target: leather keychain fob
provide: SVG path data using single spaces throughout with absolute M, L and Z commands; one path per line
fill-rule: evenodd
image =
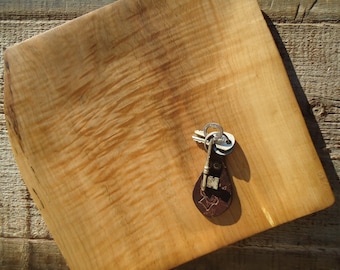
M 202 214 L 208 217 L 212 217 L 220 215 L 226 211 L 230 207 L 232 200 L 232 183 L 226 168 L 224 161 L 224 157 L 220 156 L 213 152 L 210 158 L 210 165 L 209 174 L 207 178 L 207 183 L 204 192 L 201 188 L 201 184 L 203 177 L 203 172 L 196 183 L 193 192 L 193 199 L 196 206 Z

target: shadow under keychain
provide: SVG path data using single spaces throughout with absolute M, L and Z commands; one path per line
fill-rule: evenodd
M 233 135 L 224 131 L 220 125 L 216 123 L 208 123 L 203 130 L 196 130 L 191 138 L 198 143 L 203 143 L 204 147 L 207 152 L 207 156 L 203 171 L 197 181 L 193 191 L 193 199 L 196 206 L 202 214 L 208 217 L 212 217 L 220 215 L 226 211 L 231 205 L 233 193 L 232 182 L 227 170 L 225 162 L 225 156 L 231 153 L 235 144 L 235 139 Z M 210 133 L 208 133 L 209 129 L 214 129 Z

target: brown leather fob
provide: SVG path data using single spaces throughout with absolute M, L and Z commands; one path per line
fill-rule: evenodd
M 203 176 L 203 172 L 196 183 L 193 192 L 193 199 L 196 206 L 202 214 L 208 217 L 212 217 L 220 215 L 226 211 L 230 207 L 232 200 L 232 181 L 228 173 L 224 162 L 224 158 L 220 156 L 213 152 L 210 159 L 209 170 L 209 174 L 207 180 L 207 185 L 204 191 L 201 188 L 201 184 Z

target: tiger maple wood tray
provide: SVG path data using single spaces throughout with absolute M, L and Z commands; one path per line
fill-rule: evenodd
M 275 44 L 255 0 L 218 0 L 148 1 L 122 0 L 102 8 L 8 49 L 5 55 L 5 107 L 8 130 L 16 159 L 25 182 L 66 260 L 71 269 L 163 269 L 170 268 L 249 236 L 329 206 L 334 200 L 325 174 L 315 151 Z M 205 218 L 196 208 L 192 198 L 192 191 L 205 162 L 206 154 L 190 139 L 193 131 L 212 121 L 220 123 L 227 131 L 235 135 L 237 142 L 234 152 L 226 158 L 229 172 L 233 179 L 235 195 L 230 209 L 220 217 Z

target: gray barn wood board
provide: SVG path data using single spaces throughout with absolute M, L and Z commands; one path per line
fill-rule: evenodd
M 51 1 L 45 0 L 28 0 L 24 1 L 16 0 L 2 0 L 0 3 L 0 19 L 16 18 L 49 19 L 70 19 L 78 16 L 107 4 L 115 1 L 113 0 L 101 0 L 95 1 L 91 0 L 81 1 L 59 1 L 55 0 Z M 331 22 L 338 22 L 339 20 L 340 6 L 338 0 L 306 0 L 302 1 L 296 0 L 291 0 L 285 1 L 281 0 L 277 1 L 271 0 L 257 0 L 262 10 L 270 16 L 272 20 L 283 22 L 318 22 L 322 21 Z
M 339 63 L 340 53 L 339 49 L 340 25 L 336 22 L 340 19 L 339 1 L 258 1 L 266 14 L 273 22 L 268 22 L 283 58 L 292 84 L 313 140 L 334 192 L 337 202 L 327 210 L 308 216 L 245 240 L 181 266 L 177 269 L 209 269 L 213 267 L 217 269 L 254 269 L 254 264 L 259 269 L 302 269 L 337 269 L 340 264 L 340 243 L 339 230 L 340 209 L 339 205 L 340 141 L 339 131 L 340 93 L 339 81 L 340 73 Z M 21 178 L 12 155 L 5 124 L 3 108 L 3 78 L 1 74 L 0 82 L 0 154 L 1 163 L 0 172 L 0 262 L 2 269 L 67 269 L 65 262 L 39 213 L 29 195 Z M 73 18 L 110 2 L 111 1 L 54 1 L 1 1 L 0 22 L 1 32 L 0 39 L 1 55 L 7 47 L 63 23 L 67 19 Z M 3 75 L 3 61 L 1 56 L 0 68 Z

